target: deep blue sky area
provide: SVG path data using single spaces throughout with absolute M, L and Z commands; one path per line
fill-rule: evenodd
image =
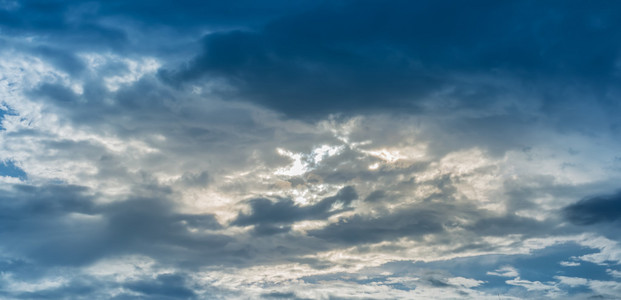
M 621 294 L 621 62 L 621 1 L 372 1 L 368 0 L 294 1 L 32 1 L 0 0 L 0 299 L 618 299 Z

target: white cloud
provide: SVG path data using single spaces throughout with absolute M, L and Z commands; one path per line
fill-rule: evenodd
M 511 266 L 504 266 L 492 272 L 489 270 L 486 274 L 495 276 L 506 277 L 518 277 L 519 275 L 518 270 Z
M 458 277 L 448 278 L 448 283 L 449 283 L 453 285 L 461 286 L 467 288 L 471 288 L 479 286 L 485 283 L 485 281 L 478 280 L 470 278 Z
M 587 285 L 589 281 L 587 279 L 583 278 L 576 277 L 558 276 L 553 277 L 558 280 L 562 284 L 564 284 L 573 287 L 582 286 Z
M 551 282 L 547 282 L 543 283 L 539 281 L 531 281 L 522 279 L 518 277 L 517 278 L 505 281 L 508 285 L 520 286 L 524 288 L 529 291 L 541 292 L 545 292 L 547 296 L 551 297 L 555 297 L 559 296 L 563 294 L 562 290 L 558 287 L 557 287 L 555 283 Z
M 570 267 L 580 266 L 581 264 L 579 262 L 571 261 L 563 261 L 559 263 L 561 266 Z

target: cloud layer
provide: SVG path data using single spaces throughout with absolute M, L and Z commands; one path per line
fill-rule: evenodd
M 0 299 L 373 299 L 612 299 L 621 293 L 620 195 L 621 163 L 619 81 L 620 26 L 617 4 L 601 1 L 498 2 L 418 1 L 237 1 L 233 3 L 210 1 L 91 2 L 73 1 L 0 1 Z

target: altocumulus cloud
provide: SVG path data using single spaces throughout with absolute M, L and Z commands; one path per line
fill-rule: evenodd
M 494 299 L 613 299 L 621 293 L 620 203 L 621 135 L 619 75 L 621 18 L 619 4 L 603 1 L 467 1 L 194 1 L 22 1 L 0 0 L 0 297 L 4 299 Z

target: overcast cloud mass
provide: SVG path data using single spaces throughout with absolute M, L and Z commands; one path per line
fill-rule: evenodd
M 621 290 L 621 1 L 368 1 L 364 0 L 108 1 L 0 1 L 0 299 L 620 299 Z

